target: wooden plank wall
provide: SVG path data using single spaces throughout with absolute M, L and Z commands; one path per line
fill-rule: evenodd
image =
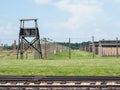
M 102 56 L 117 56 L 117 48 L 115 47 L 102 47 Z M 118 49 L 118 54 L 120 57 L 120 46 Z

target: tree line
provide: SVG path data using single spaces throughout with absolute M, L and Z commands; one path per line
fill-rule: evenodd
M 13 44 L 9 45 L 8 44 L 4 44 L 3 47 L 4 50 L 13 50 Z
M 83 47 L 90 44 L 92 42 L 88 41 L 87 42 L 75 43 L 70 43 L 70 47 L 71 49 L 75 49 L 76 50 L 81 48 L 79 47 Z M 67 42 L 56 42 L 59 44 L 69 47 L 69 43 Z
M 88 41 L 87 42 L 77 43 L 70 43 L 70 48 L 72 49 L 76 49 L 74 50 L 79 49 L 81 48 L 79 47 L 83 47 L 90 44 L 92 42 Z M 3 47 L 4 50 L 13 50 L 13 44 L 9 45 L 8 44 L 4 44 Z M 56 43 L 64 46 L 69 47 L 69 42 L 56 42 Z

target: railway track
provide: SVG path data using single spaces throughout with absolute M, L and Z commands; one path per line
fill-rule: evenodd
M 0 90 L 120 90 L 120 77 L 113 77 L 97 76 L 94 77 L 90 76 L 92 77 L 78 76 L 74 76 L 76 77 L 72 76 L 64 77 L 65 76 L 61 77 L 57 76 L 53 77 L 55 76 L 50 77 L 40 76 L 0 76 Z

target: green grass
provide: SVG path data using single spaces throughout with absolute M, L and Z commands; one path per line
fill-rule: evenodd
M 93 57 L 92 58 L 92 53 L 83 51 L 75 50 L 71 50 L 71 59 L 92 59 Z M 58 53 L 52 56 L 48 57 L 48 59 L 54 60 L 52 59 L 57 60 L 55 59 L 59 60 L 64 59 L 62 60 L 69 59 L 69 52 L 67 50 L 66 52 Z M 94 57 L 99 57 L 97 55 Z
M 0 75 L 31 75 L 48 76 L 120 76 L 120 58 L 112 57 L 103 57 L 95 56 L 94 60 L 92 57 L 92 55 L 93 54 L 79 51 L 72 51 L 72 59 L 68 59 L 68 53 L 66 52 L 59 54 L 57 54 L 48 58 L 48 60 L 43 59 L 37 60 L 30 59 L 26 60 L 17 60 L 15 59 L 15 55 L 8 56 L 3 58 L 0 58 Z
M 116 59 L 114 60 L 104 60 L 96 59 L 94 60 L 0 60 L 0 75 L 37 75 L 44 76 L 42 75 L 49 76 L 55 76 L 53 75 L 62 76 L 105 76 L 119 76 L 120 74 L 120 61 Z
M 92 59 L 92 60 L 95 59 L 102 59 L 106 60 L 113 59 L 117 59 L 115 58 L 119 59 L 120 57 L 116 58 L 118 57 L 112 56 L 107 56 L 101 57 L 98 55 L 94 55 L 94 58 L 93 58 L 93 54 L 90 52 L 83 51 L 77 50 L 71 50 L 71 60 L 81 60 Z M 69 53 L 67 50 L 66 52 L 58 53 L 54 55 L 47 58 L 49 60 L 68 60 L 69 58 Z

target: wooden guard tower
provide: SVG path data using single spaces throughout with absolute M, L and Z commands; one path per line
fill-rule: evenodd
M 17 52 L 17 60 L 19 57 L 19 55 L 21 59 L 23 59 L 23 55 L 25 51 L 31 47 L 34 49 L 35 49 L 35 50 L 38 54 L 40 59 L 41 57 L 42 59 L 42 54 L 40 40 L 39 31 L 38 26 L 37 19 L 21 19 L 20 22 L 20 27 L 19 38 Z M 29 26 L 25 26 L 25 23 L 30 23 L 28 22 L 32 22 L 32 25 L 34 22 L 34 26 L 30 27 Z M 33 39 L 30 41 L 27 39 L 29 38 Z

